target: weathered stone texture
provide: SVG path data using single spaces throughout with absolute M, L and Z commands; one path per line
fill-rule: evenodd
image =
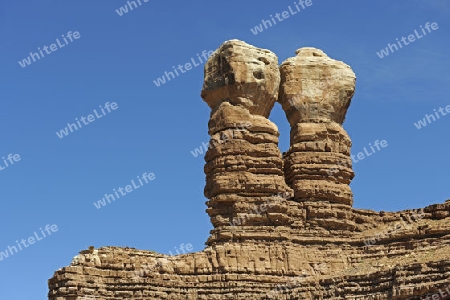
M 225 42 L 213 55 L 205 66 L 205 80 L 202 97 L 212 110 L 208 125 L 211 142 L 205 157 L 207 212 L 214 227 L 203 251 L 175 256 L 164 255 L 132 248 L 106 247 L 82 251 L 73 260 L 70 266 L 59 269 L 49 281 L 49 300 L 183 299 L 194 300 L 282 299 L 287 300 L 310 299 L 417 299 L 450 287 L 450 200 L 418 210 L 409 210 L 392 213 L 352 208 L 352 194 L 349 184 L 354 175 L 350 158 L 351 141 L 342 126 L 355 86 L 355 76 L 350 67 L 341 62 L 331 59 L 320 50 L 312 48 L 298 49 L 296 57 L 287 59 L 278 70 L 277 56 L 268 50 L 259 49 L 237 40 Z M 277 98 L 281 104 L 291 125 L 291 146 L 283 158 L 278 148 L 278 128 L 267 118 Z
M 203 88 L 201 95 L 208 105 L 214 110 L 219 107 L 222 102 L 227 102 L 244 107 L 253 115 L 257 115 L 268 117 L 273 106 L 276 101 L 278 93 L 280 78 L 278 67 L 278 59 L 276 55 L 269 50 L 257 48 L 239 40 L 232 40 L 226 42 L 217 49 L 211 56 L 205 66 L 205 78 Z
M 285 157 L 285 171 L 287 183 L 294 189 L 296 201 L 327 201 L 352 205 L 353 197 L 349 184 L 354 175 L 351 166 L 350 152 L 351 140 L 342 126 L 348 108 L 355 89 L 355 75 L 349 66 L 342 62 L 331 59 L 321 50 L 313 48 L 303 48 L 296 51 L 297 56 L 286 60 L 280 65 L 281 79 L 279 101 L 286 113 L 287 118 L 291 126 L 291 146 Z M 337 165 L 341 165 L 338 171 L 332 169 Z
M 251 228 L 254 233 L 258 232 L 262 239 L 265 235 L 266 228 L 260 226 L 289 226 L 289 219 L 286 215 L 288 208 L 288 202 L 277 194 L 292 194 L 292 190 L 286 185 L 283 170 L 283 162 L 278 145 L 278 127 L 266 118 L 277 100 L 280 77 L 277 57 L 271 51 L 257 48 L 237 40 L 233 40 L 223 44 L 219 49 L 215 51 L 205 66 L 205 81 L 202 93 L 202 97 L 212 109 L 212 114 L 208 124 L 211 140 L 218 140 L 208 150 L 205 156 L 206 163 L 205 167 L 206 179 L 205 196 L 210 199 L 207 203 L 210 217 L 215 229 L 207 243 L 209 245 L 222 240 L 229 241 L 228 233 L 236 230 L 237 225 Z M 267 205 L 268 197 L 274 209 L 261 211 L 257 208 Z M 228 138 L 221 142 L 221 137 L 228 132 Z M 240 126 L 236 131 L 236 124 L 244 124 L 248 126 Z M 244 240 L 246 236 L 239 236 L 239 240 Z M 218 78 L 226 78 L 214 82 Z M 223 230 L 225 235 L 220 234 Z

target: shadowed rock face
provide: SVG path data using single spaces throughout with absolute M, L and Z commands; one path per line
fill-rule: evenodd
M 222 102 L 227 102 L 244 107 L 253 115 L 257 115 L 268 117 L 273 106 L 277 98 L 280 79 L 278 67 L 278 58 L 274 53 L 268 50 L 257 48 L 239 40 L 232 40 L 226 42 L 217 49 L 210 57 L 205 66 L 205 78 L 203 88 L 201 95 L 205 102 L 211 107 L 213 111 L 219 107 Z
M 349 157 L 351 141 L 342 126 L 355 86 L 355 76 L 350 67 L 325 55 L 321 50 L 310 48 L 299 49 L 296 56 L 288 59 L 278 68 L 277 56 L 268 50 L 260 49 L 237 40 L 226 42 L 215 51 L 205 66 L 205 80 L 201 96 L 212 110 L 208 124 L 211 141 L 205 157 L 207 212 L 214 227 L 203 251 L 175 256 L 170 256 L 132 248 L 106 247 L 81 251 L 69 266 L 58 270 L 48 282 L 50 300 L 184 299 L 189 300 L 283 299 L 287 300 L 310 299 L 416 299 L 450 288 L 450 200 L 418 210 L 408 210 L 391 213 L 352 208 L 352 195 L 349 184 L 354 175 Z M 291 146 L 283 159 L 278 148 L 278 127 L 267 118 L 277 98 L 282 105 L 291 126 Z

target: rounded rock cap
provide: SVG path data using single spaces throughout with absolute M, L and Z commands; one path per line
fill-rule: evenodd
M 326 53 L 319 49 L 311 47 L 305 47 L 295 50 L 296 56 L 288 58 L 281 64 L 280 69 L 281 81 L 278 101 L 281 105 L 291 126 L 301 122 L 310 123 L 322 123 L 335 122 L 341 125 L 345 119 L 345 115 L 350 104 L 355 88 L 356 77 L 350 66 L 341 61 L 330 58 Z

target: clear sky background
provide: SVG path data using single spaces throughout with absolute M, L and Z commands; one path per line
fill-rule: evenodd
M 402 1 L 314 0 L 311 6 L 257 35 L 249 31 L 271 14 L 280 13 L 295 1 L 149 1 L 120 17 L 115 10 L 127 4 L 124 0 L 104 1 L 80 0 L 76 1 L 24 0 L 0 2 L 0 62 L 1 66 L 0 155 L 19 154 L 22 159 L 0 172 L 0 252 L 15 244 L 15 240 L 26 239 L 47 224 L 57 224 L 58 231 L 0 262 L 0 299 L 17 300 L 46 299 L 48 280 L 58 268 L 69 265 L 73 257 L 89 246 L 126 246 L 168 253 L 183 244 L 192 244 L 195 251 L 201 251 L 212 227 L 205 211 L 203 156 L 195 157 L 190 152 L 208 141 L 207 126 L 210 110 L 200 97 L 203 80 L 203 64 L 158 87 L 152 82 L 175 66 L 189 62 L 204 50 L 216 50 L 225 40 L 240 39 L 255 46 L 275 51 L 280 62 L 294 55 L 296 49 L 307 46 L 320 48 L 331 57 L 343 61 L 352 67 L 357 77 L 356 91 L 344 125 L 353 141 L 352 153 L 356 154 L 376 140 L 386 140 L 389 146 L 354 165 L 356 176 L 352 183 L 355 207 L 389 211 L 422 207 L 449 199 L 449 136 L 450 114 L 418 130 L 413 124 L 440 107 L 450 106 L 450 30 L 450 2 L 445 0 Z M 92 204 L 114 188 L 123 187 L 145 172 L 154 172 L 156 179 L 99 210 Z M 55 134 L 77 118 L 86 117 L 105 102 L 117 102 L 117 109 L 61 139 Z M 45 45 L 49 46 L 69 31 L 79 31 L 81 38 L 23 68 L 17 63 Z M 376 52 L 419 29 L 427 22 L 438 22 L 438 29 L 381 59 Z M 279 126 L 281 150 L 286 151 L 289 146 L 289 127 L 281 107 L 276 104 L 269 118 Z

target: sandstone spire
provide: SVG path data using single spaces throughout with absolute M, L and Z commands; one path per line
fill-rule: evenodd
M 348 108 L 355 89 L 355 75 L 349 66 L 342 62 L 329 58 L 323 51 L 313 48 L 302 48 L 296 51 L 297 55 L 284 61 L 280 67 L 281 77 L 279 100 L 291 126 L 290 140 L 290 150 L 284 155 L 285 165 L 285 174 L 287 182 L 294 190 L 296 201 L 324 201 L 352 205 L 352 194 L 349 184 L 354 175 L 351 166 L 350 152 L 351 140 L 342 126 Z
M 285 183 L 282 164 L 282 158 L 278 146 L 278 127 L 267 118 L 277 98 L 280 79 L 277 56 L 268 50 L 260 49 L 237 40 L 232 40 L 226 42 L 212 54 L 205 67 L 205 79 L 201 95 L 212 111 L 208 125 L 211 138 L 210 145 L 205 157 L 205 167 L 206 179 L 205 196 L 209 198 L 207 211 L 216 229 L 208 242 L 216 241 L 219 235 L 224 235 L 223 230 L 233 232 L 236 226 L 272 226 L 287 225 L 286 202 L 282 197 L 292 192 Z

